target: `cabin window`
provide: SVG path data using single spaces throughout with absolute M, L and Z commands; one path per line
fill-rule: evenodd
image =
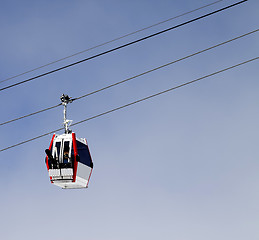
M 69 155 L 70 151 L 70 145 L 69 147 L 70 143 L 69 141 L 65 141 L 64 144 L 64 150 L 63 159 L 63 163 L 69 163 L 70 161 Z
M 93 165 L 89 150 L 87 145 L 80 142 L 81 141 L 75 141 L 77 142 L 77 146 L 78 154 L 80 158 L 80 160 L 79 161 L 86 165 L 90 167 L 93 167 Z
M 60 154 L 61 142 L 56 142 L 54 149 L 54 153 L 53 156 L 56 161 L 59 161 L 60 157 Z

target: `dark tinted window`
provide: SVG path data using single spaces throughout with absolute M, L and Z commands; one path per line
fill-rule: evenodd
M 61 142 L 56 142 L 54 150 L 54 159 L 59 160 L 60 152 Z
M 65 141 L 64 144 L 64 148 L 63 159 L 63 163 L 68 163 L 69 161 L 69 146 L 70 142 L 69 141 Z
M 65 141 L 64 144 L 64 152 L 69 152 L 69 146 L 70 142 L 69 141 Z
M 79 162 L 80 162 L 92 168 L 93 166 L 92 160 L 90 154 L 88 147 L 88 146 L 78 141 L 76 141 L 77 143 L 77 147 L 79 158 L 80 156 Z

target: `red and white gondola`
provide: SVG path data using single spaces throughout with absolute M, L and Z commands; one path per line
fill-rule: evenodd
M 49 175 L 51 183 L 63 188 L 67 189 L 78 188 L 87 188 L 92 171 L 93 167 L 93 164 L 87 142 L 85 138 L 76 138 L 76 134 L 72 132 L 68 129 L 68 123 L 72 121 L 66 119 L 66 104 L 72 101 L 68 96 L 63 94 L 61 98 L 62 103 L 64 106 L 64 119 L 65 133 L 61 135 L 54 134 L 51 141 L 49 148 L 45 150 L 47 156 L 45 160 Z

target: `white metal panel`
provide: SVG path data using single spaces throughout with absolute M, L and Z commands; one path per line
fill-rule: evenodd
M 83 164 L 79 162 L 78 161 L 77 173 L 77 177 L 79 177 L 88 181 L 89 178 L 92 170 L 92 168 L 90 168 L 90 167 Z
M 71 168 L 64 168 L 62 169 L 61 170 L 61 175 L 64 176 L 73 176 L 73 169 Z
M 72 181 L 68 182 L 60 181 L 55 181 L 53 184 L 59 187 L 66 189 L 73 189 L 82 188 L 86 188 L 86 184 L 82 184 L 82 183 L 77 181 L 75 182 L 70 182 Z
M 60 175 L 60 169 L 49 169 L 49 176 L 52 177 L 59 177 Z
M 82 187 L 86 187 L 88 183 L 88 180 L 85 179 L 77 176 L 76 181 L 76 183 L 82 186 Z

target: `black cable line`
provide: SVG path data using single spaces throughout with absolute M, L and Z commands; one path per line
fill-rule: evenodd
M 121 36 L 116 38 L 102 43 L 92 47 L 75 53 L 62 58 L 56 60 L 51 62 L 35 68 L 16 75 L 0 81 L 0 83 L 5 82 L 9 80 L 13 79 L 26 74 L 40 69 L 54 64 L 67 59 L 78 55 L 97 48 L 108 44 L 119 40 L 135 34 L 154 27 L 173 20 L 178 18 L 184 16 L 202 9 L 213 5 L 220 2 L 225 1 L 223 0 L 219 0 L 211 3 L 192 10 L 181 14 L 170 18 L 159 22 L 141 29 L 135 31 Z
M 48 110 L 50 110 L 62 105 L 62 103 L 55 105 L 41 110 L 25 115 L 11 120 L 1 123 L 0 122 L 0 126 L 10 123 L 15 121 L 20 120 L 24 118 L 28 117 L 44 112 Z
M 87 97 L 94 94 L 102 91 L 115 86 L 126 82 L 136 78 L 152 72 L 160 69 L 173 64 L 189 58 L 207 51 L 223 45 L 251 34 L 255 33 L 259 31 L 259 29 L 257 29 L 255 30 L 237 37 L 231 39 L 226 41 L 210 47 L 199 51 L 194 53 L 178 59 L 168 63 L 152 69 L 139 74 L 129 78 L 123 80 L 107 86 L 95 91 L 89 93 L 76 98 L 71 99 L 74 101 L 82 98 Z
M 233 41 L 249 35 L 255 33 L 259 31 L 259 29 L 257 29 L 247 33 L 231 39 L 220 43 L 205 49 L 199 51 L 194 53 L 178 59 L 157 67 L 144 72 L 134 76 L 115 83 L 102 88 L 89 93 L 76 98 L 73 98 L 72 101 L 75 101 L 81 99 L 108 89 L 110 88 L 129 81 L 144 75 L 160 69 L 178 62 L 202 53 L 215 48 L 231 42 Z M 61 103 L 54 106 L 43 109 L 30 114 L 26 115 L 1 123 L 0 122 L 0 126 L 19 120 L 36 114 L 55 108 L 62 105 Z
M 149 99 L 160 95 L 177 89 L 183 87 L 210 77 L 226 71 L 240 66 L 251 62 L 259 59 L 259 57 L 256 57 L 237 64 L 218 71 L 212 73 L 204 76 L 185 83 L 179 85 L 168 89 L 157 93 L 138 100 L 132 102 L 116 108 L 110 110 L 91 117 L 80 121 L 73 124 L 70 126 L 74 126 L 88 121 L 105 115 L 119 110 L 130 106 L 144 101 Z M 8 147 L 1 149 L 0 148 L 0 152 L 13 148 L 18 146 L 35 140 L 51 134 L 64 129 L 60 128 L 47 133 L 46 133 L 30 139 L 24 141 Z
M 70 67 L 81 63 L 112 52 L 131 45 L 142 41 L 153 37 L 169 31 L 180 27 L 185 25 L 196 21 L 214 14 L 218 13 L 227 9 L 238 5 L 247 1 L 249 0 L 243 0 L 241 1 L 236 3 L 228 6 L 209 13 L 193 19 L 177 25 L 158 32 L 139 39 L 109 50 L 81 60 L 64 66 L 45 73 L 36 76 L 17 83 L 1 88 L 0 91 L 2 91 L 21 84 L 28 82 L 47 75 L 51 74 L 56 72 Z

